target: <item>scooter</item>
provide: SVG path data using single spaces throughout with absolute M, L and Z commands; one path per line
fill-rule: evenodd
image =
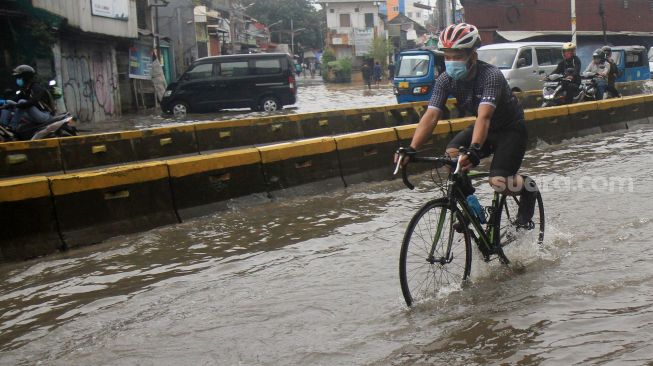
M 584 72 L 581 76 L 581 89 L 584 94 L 584 98 L 580 101 L 597 101 L 598 84 L 597 80 L 600 79 L 596 73 L 588 72 Z M 603 95 L 603 99 L 609 99 L 615 97 L 610 93 L 606 90 Z
M 542 92 L 542 98 L 543 100 L 542 107 L 546 107 L 564 105 L 566 100 L 567 84 L 573 82 L 561 74 L 552 74 L 545 77 Z M 577 103 L 583 100 L 584 96 L 582 88 L 580 88 L 579 93 L 572 98 L 572 103 Z

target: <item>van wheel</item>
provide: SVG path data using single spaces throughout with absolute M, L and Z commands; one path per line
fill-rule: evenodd
M 187 103 L 179 101 L 173 103 L 172 108 L 173 115 L 176 117 L 185 117 L 189 110 L 188 105 Z
M 267 112 L 272 112 L 280 109 L 281 105 L 280 104 L 276 98 L 271 96 L 267 96 L 262 98 L 260 105 L 261 110 Z

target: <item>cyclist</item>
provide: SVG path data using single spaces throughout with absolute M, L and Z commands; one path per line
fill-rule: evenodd
M 571 104 L 574 96 L 578 95 L 578 91 L 581 81 L 580 73 L 581 69 L 581 60 L 576 54 L 576 44 L 569 42 L 564 44 L 562 48 L 563 60 L 559 62 L 556 69 L 550 74 L 563 74 L 567 78 L 569 78 L 571 82 L 563 84 L 566 89 L 565 104 Z
M 458 156 L 460 147 L 467 147 L 459 162 L 465 171 L 479 164 L 480 160 L 494 152 L 494 158 L 491 164 L 489 183 L 495 191 L 506 194 L 521 196 L 517 219 L 518 226 L 530 229 L 537 195 L 537 187 L 531 178 L 517 174 L 522 162 L 527 146 L 527 131 L 525 126 L 523 109 L 518 100 L 512 93 L 505 78 L 499 69 L 478 59 L 476 50 L 482 43 L 477 27 L 465 23 L 449 25 L 439 36 L 439 48 L 445 52 L 446 73 L 442 73 L 435 81 L 433 93 L 427 110 L 420 120 L 410 146 L 401 150 L 407 158 L 401 163 L 406 164 L 421 146 L 431 138 L 432 132 L 445 111 L 445 104 L 449 95 L 455 97 L 459 105 L 476 116 L 476 122 L 456 135 L 447 146 L 446 151 L 447 155 L 453 158 Z

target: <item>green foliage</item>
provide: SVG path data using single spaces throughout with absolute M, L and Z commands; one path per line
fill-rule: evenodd
M 332 61 L 335 61 L 336 59 L 335 53 L 332 48 L 325 48 L 322 55 L 322 62 L 326 64 Z
M 295 49 L 322 48 L 323 44 L 323 37 L 326 27 L 326 19 L 323 12 L 316 9 L 309 0 L 253 0 L 254 4 L 246 10 L 246 13 L 264 24 L 272 24 L 281 20 L 281 23 L 275 25 L 270 29 L 273 42 L 284 43 L 290 43 L 291 18 L 293 21 L 293 30 L 304 28 L 304 30 L 295 33 Z
M 367 56 L 372 59 L 381 63 L 382 70 L 386 70 L 388 56 L 391 52 L 391 48 L 390 44 L 387 39 L 379 37 L 375 37 L 372 42 L 370 51 Z
M 349 57 L 335 61 L 331 61 L 326 64 L 329 71 L 333 72 L 335 82 L 347 82 L 351 81 L 352 65 L 352 61 Z

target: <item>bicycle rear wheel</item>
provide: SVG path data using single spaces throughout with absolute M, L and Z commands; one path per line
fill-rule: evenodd
M 411 220 L 405 233 L 401 248 L 399 270 L 402 292 L 407 305 L 410 306 L 419 300 L 435 296 L 441 288 L 452 285 L 458 286 L 469 277 L 471 265 L 471 242 L 469 230 L 465 224 L 461 234 L 454 229 L 455 222 L 462 221 L 462 216 L 459 212 L 450 210 L 444 199 L 430 201 L 421 207 Z
M 516 224 L 517 214 L 520 200 L 520 196 L 511 196 L 503 195 L 499 207 L 500 237 L 500 243 L 502 247 L 511 243 L 517 240 L 523 240 L 524 242 L 535 243 L 539 245 L 543 245 L 545 226 L 545 218 L 543 202 L 540 192 L 537 192 L 535 209 L 531 227 L 527 228 L 518 228 Z

